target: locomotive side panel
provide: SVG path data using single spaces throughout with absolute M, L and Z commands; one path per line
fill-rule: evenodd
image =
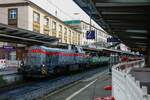
M 22 68 L 22 72 L 24 72 L 24 75 L 29 75 L 33 77 L 35 76 L 39 77 L 42 76 L 48 76 L 52 74 L 53 73 L 62 73 L 71 71 L 78 70 L 81 68 L 79 67 L 85 68 L 84 64 L 89 63 L 88 61 L 89 57 L 88 59 L 85 54 L 83 52 L 79 52 L 79 50 L 75 51 L 75 50 L 64 49 L 54 48 L 50 48 L 42 46 L 33 46 L 29 48 L 28 56 L 27 58 L 27 62 Z

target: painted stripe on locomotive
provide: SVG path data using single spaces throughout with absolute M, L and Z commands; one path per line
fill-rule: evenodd
M 40 49 L 33 49 L 29 52 L 36 53 L 45 54 L 51 56 L 76 56 L 85 57 L 85 58 L 90 56 L 88 55 L 76 53 L 72 53 L 58 52 L 46 52 Z

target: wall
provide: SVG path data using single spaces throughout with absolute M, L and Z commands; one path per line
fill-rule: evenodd
M 43 34 L 44 34 L 44 18 L 45 16 L 49 17 L 49 36 L 52 36 L 52 21 L 55 21 L 57 26 L 56 33 L 56 35 L 54 35 L 58 38 L 61 38 L 57 36 L 59 36 L 59 25 L 62 25 L 62 35 L 61 39 L 62 37 L 62 42 L 65 43 L 71 44 L 74 43 L 78 45 L 79 43 L 80 45 L 81 38 L 79 38 L 79 42 L 77 38 L 78 38 L 78 34 L 79 34 L 81 33 L 73 29 L 67 25 L 64 24 L 63 21 L 62 21 L 55 17 L 51 15 L 42 9 L 33 4 L 28 5 L 30 6 L 18 6 L 14 5 L 13 7 L 0 7 L 0 15 L 1 13 L 0 19 L 0 23 L 7 24 L 8 24 L 8 9 L 11 8 L 18 8 L 18 25 L 17 27 L 24 29 L 26 29 L 32 31 L 33 31 L 33 11 L 35 11 L 39 13 L 40 15 L 40 33 Z M 67 29 L 67 42 L 64 42 L 64 27 L 68 28 Z M 71 39 L 72 39 L 71 43 L 68 41 L 69 33 L 68 35 L 70 29 L 71 31 Z M 21 1 L 21 2 L 25 0 L 17 0 L 13 2 L 18 3 Z M 6 2 L 10 2 L 10 3 L 14 1 L 8 0 L 6 0 Z M 0 3 L 4 3 L 5 2 L 0 2 Z M 73 42 L 73 40 L 77 40 L 75 41 Z M 74 31 L 74 35 L 73 33 Z
M 0 23 L 7 24 L 8 24 L 8 9 L 13 8 L 18 8 L 18 27 L 24 29 L 28 29 L 28 6 L 15 6 L 13 7 L 0 7 L 0 15 L 1 13 L 0 18 Z
M 64 43 L 73 44 L 73 40 L 75 35 L 76 34 L 80 34 L 80 32 L 78 32 L 72 29 L 66 25 L 58 19 L 46 13 L 46 12 L 35 6 L 29 6 L 28 9 L 28 19 L 29 17 L 28 22 L 28 29 L 32 31 L 33 31 L 33 11 L 34 11 L 40 14 L 40 33 L 45 34 L 43 33 L 44 23 L 44 16 L 50 17 L 49 18 L 49 28 L 50 30 L 49 35 L 52 36 L 53 36 L 52 33 L 52 22 L 55 21 L 56 23 L 56 35 L 54 35 L 58 38 L 62 39 L 62 43 Z M 65 32 L 64 28 L 66 27 L 67 29 L 67 42 L 64 41 L 64 30 Z M 62 37 L 59 37 L 59 25 L 62 25 Z M 68 41 L 69 35 L 69 30 L 71 30 L 71 43 Z M 75 34 L 73 34 L 74 31 Z M 81 42 L 81 37 L 80 40 Z M 77 40 L 76 38 L 75 40 Z M 77 42 L 76 44 L 78 44 Z

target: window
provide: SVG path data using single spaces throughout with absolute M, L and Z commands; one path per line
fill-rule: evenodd
M 56 30 L 56 22 L 54 20 L 52 23 L 52 29 L 55 30 Z
M 44 24 L 45 26 L 49 26 L 49 18 L 45 16 L 44 19 Z
M 69 35 L 71 35 L 71 30 L 69 30 Z
M 36 32 L 40 32 L 40 14 L 34 11 L 33 14 L 33 31 Z
M 85 30 L 88 30 L 88 26 L 86 24 L 85 26 Z
M 69 41 L 71 44 L 71 30 L 69 30 Z
M 33 15 L 34 19 L 34 22 L 39 23 L 40 23 L 40 14 L 36 12 L 35 11 Z
M 46 15 L 44 18 L 44 34 L 49 35 L 49 19 Z
M 83 24 L 83 31 L 85 28 L 85 24 Z
M 65 26 L 64 30 L 64 34 L 67 34 L 67 28 Z
M 87 25 L 87 30 L 91 29 L 90 28 L 90 25 Z
M 8 12 L 8 18 L 11 19 L 17 19 L 17 8 L 13 8 L 15 9 L 9 9 Z
M 62 32 L 62 25 L 59 25 L 59 32 Z
M 64 31 L 64 40 L 66 44 L 67 42 L 67 28 L 65 26 Z

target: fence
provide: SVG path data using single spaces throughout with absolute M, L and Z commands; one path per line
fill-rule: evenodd
M 0 59 L 0 69 L 2 69 L 6 67 L 6 60 L 4 59 Z
M 139 61 L 128 62 L 124 63 L 118 64 L 114 66 L 113 65 L 112 72 L 112 83 L 113 89 L 112 94 L 115 98 L 115 100 L 150 100 L 150 95 L 147 94 L 147 87 L 145 86 L 140 87 L 140 81 L 134 80 L 136 79 L 129 74 L 130 70 L 134 67 L 143 67 L 144 65 L 144 60 L 141 60 Z

